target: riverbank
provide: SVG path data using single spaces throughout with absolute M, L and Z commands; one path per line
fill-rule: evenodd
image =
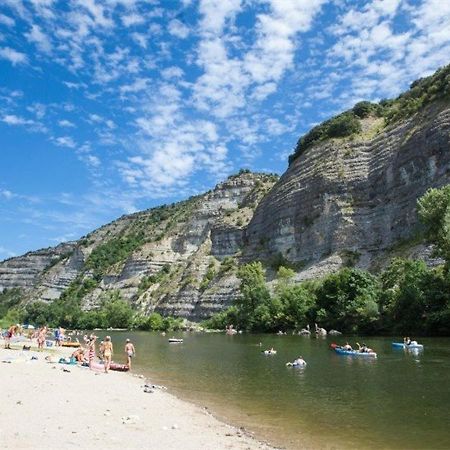
M 23 343 L 12 345 L 13 350 L 0 349 L 0 362 L 0 376 L 2 413 L 0 417 L 0 447 L 18 449 L 54 449 L 69 448 L 92 449 L 162 449 L 262 449 L 266 450 L 274 448 L 256 440 L 242 430 L 218 421 L 206 410 L 181 400 L 160 388 L 145 389 L 144 385 L 152 382 L 128 373 L 111 372 L 107 374 L 93 371 L 83 367 L 49 363 L 44 359 L 48 354 L 69 355 L 72 349 L 59 349 L 53 352 L 21 351 Z

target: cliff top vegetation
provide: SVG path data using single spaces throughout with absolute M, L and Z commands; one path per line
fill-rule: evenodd
M 299 139 L 293 154 L 289 155 L 289 165 L 302 154 L 313 145 L 331 138 L 347 137 L 362 131 L 360 120 L 370 116 L 384 118 L 385 127 L 414 115 L 420 110 L 431 103 L 438 100 L 450 101 L 450 63 L 428 77 L 418 79 L 411 84 L 409 90 L 401 94 L 396 99 L 382 100 L 378 103 L 372 103 L 368 101 L 359 102 L 353 108 L 338 115 L 314 127 Z

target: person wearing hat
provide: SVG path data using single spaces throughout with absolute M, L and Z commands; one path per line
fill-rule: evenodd
M 135 348 L 133 344 L 134 343 L 131 343 L 130 339 L 126 339 L 125 351 L 127 358 L 127 364 L 130 370 L 131 368 L 131 358 L 135 356 L 136 352 L 135 353 Z

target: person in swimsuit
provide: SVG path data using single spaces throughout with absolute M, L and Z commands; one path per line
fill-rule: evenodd
M 43 327 L 39 329 L 37 338 L 38 350 L 42 350 L 44 349 L 44 345 L 46 338 L 47 332 L 47 328 L 48 327 L 44 326 Z
M 105 373 L 108 373 L 109 367 L 110 369 L 111 360 L 113 352 L 113 345 L 111 341 L 111 337 L 107 335 L 103 343 L 103 359 L 104 363 Z
M 6 332 L 4 336 L 5 344 L 5 349 L 11 349 L 10 345 L 10 341 L 13 336 L 18 332 L 19 327 L 15 325 L 11 325 Z
M 97 338 L 96 336 L 92 335 L 89 337 L 88 352 L 89 367 L 92 371 L 96 352 L 95 347 L 95 342 Z
M 134 358 L 136 351 L 135 353 L 135 348 L 133 344 L 131 343 L 130 339 L 126 339 L 125 351 L 127 358 L 127 364 L 130 370 L 131 368 L 131 360 L 133 356 Z
M 80 347 L 72 353 L 71 357 L 75 359 L 78 362 L 84 363 L 84 351 L 82 347 Z

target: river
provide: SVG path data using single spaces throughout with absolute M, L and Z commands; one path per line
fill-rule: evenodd
M 168 344 L 168 336 L 146 332 L 109 332 L 115 346 L 117 362 L 123 362 L 123 347 L 126 336 L 133 341 L 137 350 L 133 370 L 150 376 L 153 382 L 166 385 L 179 397 L 209 408 L 217 417 L 255 432 L 258 437 L 288 448 L 365 449 L 450 449 L 450 338 L 426 338 L 418 340 L 426 346 L 423 351 L 416 353 L 391 348 L 392 338 L 372 337 L 307 338 L 299 336 L 199 334 L 189 333 L 173 333 L 185 341 L 181 344 Z M 378 353 L 378 359 L 341 356 L 328 348 L 331 342 L 345 343 L 347 339 L 351 344 L 364 342 Z M 285 367 L 285 363 L 301 355 L 309 364 L 303 369 Z M 278 351 L 276 355 L 264 356 L 260 350 L 273 347 Z M 98 332 L 102 338 L 106 333 Z

